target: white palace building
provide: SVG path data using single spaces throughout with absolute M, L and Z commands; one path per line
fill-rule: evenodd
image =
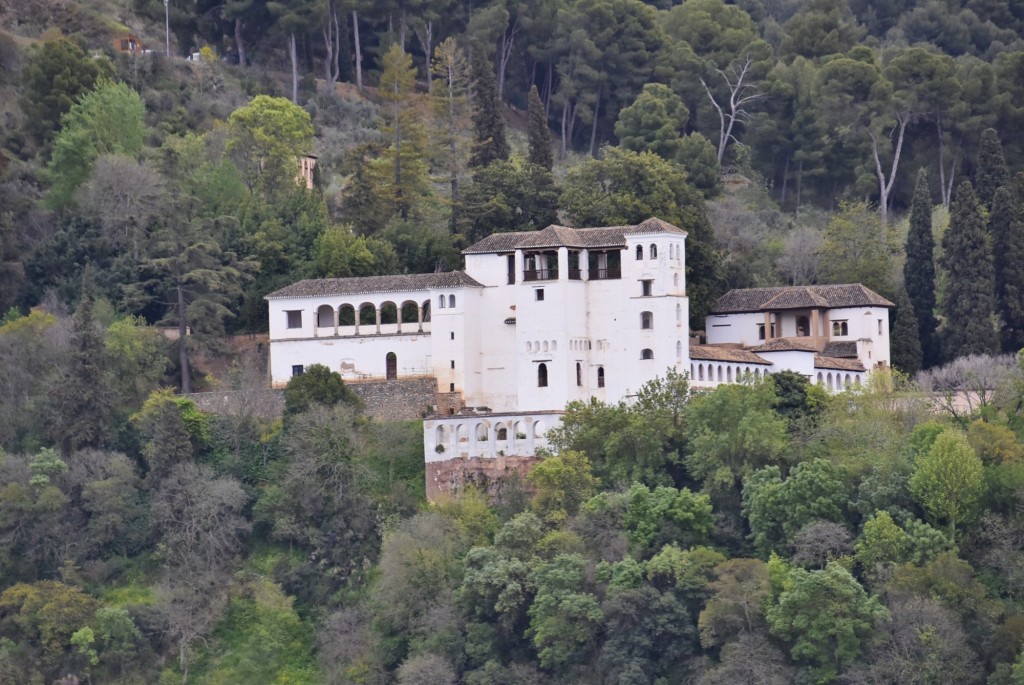
M 439 402 L 423 423 L 427 464 L 455 458 L 533 456 L 569 401 L 595 398 L 608 402 L 623 400 L 670 367 L 689 374 L 693 388 L 706 388 L 791 369 L 832 390 L 862 383 L 870 369 L 889 365 L 888 310 L 894 304 L 861 285 L 807 286 L 732 290 L 718 300 L 706 321 L 706 340 L 690 341 L 685 270 L 685 231 L 653 217 L 635 226 L 572 228 L 553 225 L 539 231 L 494 234 L 464 250 L 465 270 L 445 273 L 303 280 L 268 295 L 271 381 L 278 388 L 309 365 L 319 363 L 341 373 L 346 382 L 430 377 L 436 380 Z

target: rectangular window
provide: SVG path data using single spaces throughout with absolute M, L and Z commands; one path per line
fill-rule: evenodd
M 450 332 L 450 339 L 453 340 L 455 339 L 455 334 L 454 332 Z
M 455 392 L 455 385 L 454 383 L 450 383 L 450 392 Z
M 450 368 L 453 369 L 455 368 L 455 360 L 451 360 L 450 363 Z
M 878 335 L 883 335 L 883 322 L 882 318 L 877 320 L 878 328 Z
M 537 301 L 544 301 L 545 297 L 545 293 L 544 289 L 536 289 L 535 292 L 535 297 Z
M 292 376 L 294 377 L 303 375 L 304 369 L 303 365 L 292 365 Z
M 290 310 L 286 312 L 287 328 L 292 329 L 302 328 L 302 310 Z
M 642 290 L 642 296 L 651 296 L 653 287 L 653 280 L 641 280 Z

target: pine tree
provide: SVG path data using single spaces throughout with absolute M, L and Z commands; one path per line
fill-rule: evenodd
M 990 215 L 989 230 L 993 242 L 996 304 L 1001 326 L 1003 351 L 1012 353 L 1024 348 L 1024 172 L 1017 175 L 1013 183 L 997 190 Z
M 409 55 L 396 42 L 383 57 L 380 85 L 380 93 L 385 102 L 382 112 L 384 116 L 383 133 L 390 144 L 383 152 L 380 161 L 378 190 L 394 202 L 394 212 L 404 219 L 408 217 L 420 198 L 428 194 L 429 190 L 426 156 L 426 133 L 421 121 L 421 114 L 413 106 L 416 70 Z
M 59 437 L 62 448 L 66 454 L 86 447 L 100 447 L 105 440 L 112 408 L 104 372 L 106 353 L 103 333 L 97 326 L 93 312 L 93 298 L 90 285 L 91 280 L 87 274 L 83 287 L 85 291 L 75 311 L 70 342 L 70 354 L 67 375 L 58 393 L 57 399 L 60 419 L 54 424 L 54 431 Z
M 474 92 L 475 107 L 472 119 L 474 128 L 474 144 L 469 166 L 476 168 L 485 167 L 495 160 L 507 160 L 510 155 L 510 148 L 506 138 L 505 125 L 497 92 L 496 80 L 490 62 L 478 54 L 473 63 L 475 94 Z
M 550 171 L 553 166 L 553 156 L 547 120 L 537 87 L 533 85 L 530 90 L 528 104 L 528 112 L 529 128 L 528 132 L 529 144 L 529 163 L 540 166 Z
M 994 309 L 994 273 L 990 240 L 985 227 L 982 209 L 969 181 L 964 181 L 958 188 L 952 207 L 949 226 L 943 239 L 943 265 L 948 275 L 948 289 L 945 296 L 943 350 L 946 360 L 973 354 L 992 354 L 998 347 L 992 320 Z
M 905 248 L 904 283 L 917 320 L 917 336 L 921 350 L 923 367 L 928 367 L 939 362 L 939 346 L 936 331 L 937 323 L 934 316 L 935 302 L 935 283 L 934 238 L 932 230 L 932 203 L 925 170 L 921 169 L 918 174 L 911 208 L 910 225 Z
M 892 366 L 909 375 L 914 375 L 920 370 L 922 363 L 922 348 L 918 334 L 918 321 L 906 288 L 902 288 L 898 300 L 891 337 L 892 344 L 891 357 Z
M 979 203 L 986 209 L 991 209 L 996 190 L 1009 182 L 1009 172 L 1004 157 L 1001 142 L 998 134 L 995 129 L 988 128 L 981 134 L 980 145 L 975 172 L 975 188 Z

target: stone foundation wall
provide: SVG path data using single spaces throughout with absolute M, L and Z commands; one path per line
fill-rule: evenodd
M 439 400 L 434 379 L 425 377 L 421 378 L 384 381 L 348 382 L 347 386 L 364 402 L 366 415 L 381 421 L 414 420 L 423 418 L 425 413 L 432 413 Z M 190 394 L 189 396 L 203 412 L 217 414 L 222 413 L 233 414 L 251 413 L 263 419 L 273 419 L 282 416 L 284 408 L 284 389 L 263 389 L 250 391 L 220 391 Z
M 525 477 L 536 463 L 540 461 L 539 457 L 500 456 L 493 458 L 459 458 L 426 463 L 426 494 L 428 501 L 434 502 L 455 496 L 468 486 L 475 487 L 492 496 L 499 495 L 503 481 L 512 475 L 518 475 L 521 482 L 526 485 Z
M 363 401 L 367 415 L 382 421 L 410 420 L 423 418 L 425 414 L 432 413 L 438 402 L 435 381 L 431 376 L 411 379 L 366 381 L 360 382 L 350 381 L 345 384 Z

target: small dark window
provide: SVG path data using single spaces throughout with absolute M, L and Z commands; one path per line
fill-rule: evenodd
M 650 259 L 656 259 L 658 255 L 657 244 L 651 244 L 649 250 L 649 255 Z
M 651 296 L 653 287 L 653 280 L 641 280 L 642 288 L 642 296 Z
M 291 329 L 300 328 L 302 327 L 302 310 L 291 310 L 286 312 L 287 328 Z
M 599 366 L 597 369 L 597 384 L 599 388 L 605 387 L 605 372 L 603 367 Z
M 455 340 L 455 334 L 454 332 L 450 332 L 450 338 L 451 340 Z
M 582 386 L 582 368 L 581 363 L 577 362 L 576 365 L 576 380 L 577 386 Z
M 515 255 L 507 255 L 507 283 L 510 285 L 515 284 Z
M 641 360 L 650 360 L 654 358 L 652 349 L 643 349 L 641 352 Z
M 653 316 L 652 312 L 645 311 L 641 313 L 641 329 L 653 329 Z
M 449 295 L 449 308 L 455 308 L 456 304 L 456 299 L 455 295 Z
M 538 370 L 537 374 L 538 378 L 538 387 L 548 387 L 548 375 L 547 368 L 546 364 L 542 363 L 538 365 Z
M 453 369 L 455 368 L 455 360 L 451 360 L 450 363 L 450 368 Z
M 798 337 L 805 337 L 810 335 L 810 330 L 809 321 L 806 316 L 801 316 L 797 318 L 797 325 L 796 323 Z
M 635 252 L 636 256 L 636 260 L 643 260 L 643 250 L 642 246 L 638 245 Z
M 502 427 L 497 429 L 496 436 L 497 441 L 503 441 L 507 440 L 507 428 Z
M 835 336 L 844 336 L 848 335 L 848 322 L 844 320 L 834 321 L 832 325 L 832 334 Z
M 758 340 L 764 340 L 765 338 L 765 325 L 763 324 L 758 324 Z
M 543 301 L 545 298 L 545 293 L 544 289 L 536 289 L 535 292 L 535 297 L 537 301 Z
M 449 390 L 451 392 L 455 392 L 455 385 L 454 383 L 450 383 Z M 454 413 L 454 411 L 449 412 L 452 413 Z
M 292 365 L 292 376 L 294 377 L 303 375 L 304 369 L 303 365 Z

